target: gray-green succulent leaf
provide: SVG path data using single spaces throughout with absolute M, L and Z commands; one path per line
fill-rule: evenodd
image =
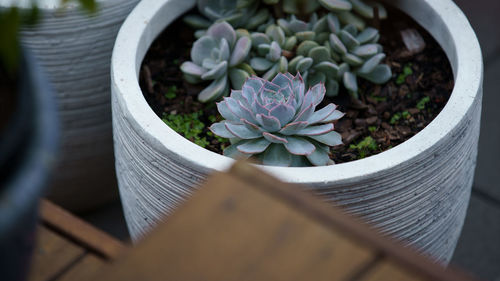
M 349 11 L 352 9 L 352 5 L 350 1 L 344 0 L 319 0 L 319 2 L 322 6 L 328 10 L 333 11 Z

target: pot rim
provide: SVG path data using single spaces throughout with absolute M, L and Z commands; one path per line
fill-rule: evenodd
M 59 0 L 38 0 L 34 3 L 36 3 L 38 8 L 42 10 L 70 9 L 79 8 L 81 4 L 77 3 L 64 3 Z M 22 9 L 31 9 L 33 5 L 33 1 L 29 0 L 0 0 L 0 7 L 18 7 Z M 101 3 L 109 0 L 96 0 L 96 3 Z
M 481 50 L 476 36 L 463 12 L 450 0 L 435 1 L 431 0 L 397 0 L 389 3 L 412 17 L 436 39 L 446 53 L 454 73 L 455 85 L 449 100 L 443 109 L 430 124 L 410 139 L 393 148 L 372 156 L 362 159 L 330 166 L 312 167 L 276 167 L 256 165 L 268 172 L 286 181 L 306 184 L 311 183 L 325 185 L 333 181 L 351 181 L 357 178 L 375 175 L 385 170 L 391 169 L 417 157 L 426 151 L 430 152 L 449 135 L 454 133 L 461 121 L 473 107 L 474 103 L 481 98 L 483 74 L 483 64 Z M 119 106 L 123 111 L 124 117 L 137 132 L 159 151 L 189 167 L 195 167 L 206 172 L 227 170 L 235 161 L 232 159 L 198 146 L 176 133 L 157 116 L 146 102 L 139 85 L 138 78 L 142 61 L 151 44 L 167 25 L 194 6 L 196 0 L 142 0 L 127 18 L 118 34 L 112 56 L 111 68 L 113 107 Z

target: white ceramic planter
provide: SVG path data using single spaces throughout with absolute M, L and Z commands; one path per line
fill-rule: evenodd
M 444 49 L 452 65 L 456 82 L 451 98 L 441 113 L 422 131 L 407 141 L 388 151 L 360 160 L 332 166 L 305 168 L 260 167 L 285 181 L 307 185 L 326 200 L 336 202 L 350 212 L 361 216 L 384 232 L 414 246 L 437 259 L 446 262 L 450 260 L 463 224 L 470 194 L 476 159 L 481 107 L 483 70 L 481 52 L 476 37 L 465 16 L 451 0 L 399 0 L 389 2 L 410 15 L 433 35 Z M 142 94 L 137 79 L 142 61 L 151 43 L 166 26 L 194 5 L 195 0 L 144 0 L 134 10 L 121 28 L 114 49 L 112 61 L 112 96 L 114 137 L 117 175 L 126 218 L 131 235 L 135 241 L 148 231 L 162 216 L 170 212 L 191 193 L 194 189 L 210 172 L 224 170 L 232 164 L 233 160 L 202 148 L 183 138 L 163 123 L 149 107 Z
M 62 126 L 61 152 L 53 182 L 49 194 L 51 199 L 69 209 L 76 211 L 88 210 L 116 198 L 116 183 L 114 174 L 110 98 L 110 83 L 109 70 L 112 50 L 115 39 L 122 22 L 139 0 L 97 0 L 99 9 L 95 15 L 90 16 L 84 13 L 73 1 L 66 8 L 61 8 L 61 0 L 36 0 L 41 10 L 41 18 L 37 27 L 22 30 L 22 42 L 32 50 L 40 63 L 45 69 L 58 95 L 59 113 Z M 0 0 L 0 8 L 19 3 L 23 6 L 30 6 L 31 0 Z

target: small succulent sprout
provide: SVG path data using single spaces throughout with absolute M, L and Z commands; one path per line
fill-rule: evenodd
M 224 155 L 234 158 L 246 158 L 255 156 L 261 160 L 264 165 L 285 166 L 320 166 L 334 163 L 329 158 L 330 147 L 342 144 L 341 135 L 335 131 L 333 122 L 345 115 L 338 110 L 336 105 L 331 103 L 316 112 L 316 107 L 321 103 L 325 94 L 324 84 L 318 84 L 306 91 L 304 82 L 299 73 L 295 77 L 289 73 L 285 74 L 280 73 L 270 82 L 264 79 L 256 77 L 249 78 L 243 86 L 242 90 L 232 90 L 231 95 L 216 105 L 220 113 L 225 120 L 214 124 L 209 128 L 214 134 L 231 140 L 232 145 L 224 149 Z
M 195 41 L 191 50 L 191 61 L 184 62 L 180 67 L 186 81 L 193 84 L 205 81 L 212 81 L 205 89 L 200 92 L 198 99 L 202 102 L 206 102 L 218 99 L 220 97 L 228 94 L 230 86 L 234 89 L 241 89 L 245 80 L 253 74 L 253 71 L 244 63 L 251 49 L 251 39 L 247 36 L 242 36 L 238 38 L 235 30 L 226 22 L 212 24 L 204 36 Z
M 278 73 L 287 72 L 288 66 L 288 60 L 283 54 L 284 48 L 293 49 L 296 43 L 287 39 L 284 32 L 281 27 L 273 24 L 266 29 L 266 33 L 260 33 L 256 32 L 251 35 L 252 40 L 252 44 L 256 52 L 250 60 L 250 65 L 258 74 L 262 74 L 262 78 L 269 80 L 273 79 Z

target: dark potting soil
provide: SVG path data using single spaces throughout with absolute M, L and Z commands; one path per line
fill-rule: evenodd
M 345 89 L 341 89 L 339 96 L 325 99 L 318 109 L 329 103 L 337 104 L 346 115 L 336 123 L 335 130 L 342 134 L 344 144 L 331 149 L 331 157 L 337 164 L 370 156 L 391 148 L 409 139 L 430 123 L 442 109 L 448 100 L 454 85 L 451 67 L 443 50 L 429 34 L 408 16 L 397 10 L 389 9 L 389 19 L 374 24 L 379 25 L 381 36 L 379 43 L 383 46 L 387 57 L 385 61 L 392 69 L 393 77 L 389 82 L 383 85 L 376 85 L 358 78 L 360 101 L 352 101 Z M 214 103 L 204 104 L 197 101 L 197 95 L 206 85 L 193 85 L 184 81 L 179 67 L 185 61 L 190 60 L 190 49 L 194 41 L 193 30 L 187 26 L 179 19 L 172 24 L 155 40 L 144 59 L 140 76 L 140 85 L 147 101 L 156 114 L 177 131 L 192 141 L 214 152 L 222 153 L 223 148 L 229 144 L 226 140 L 214 137 L 208 128 L 211 124 L 221 119 Z M 424 39 L 426 46 L 422 52 L 415 54 L 410 53 L 404 45 L 400 32 L 409 28 L 416 29 Z M 185 132 L 187 127 L 199 135 Z

